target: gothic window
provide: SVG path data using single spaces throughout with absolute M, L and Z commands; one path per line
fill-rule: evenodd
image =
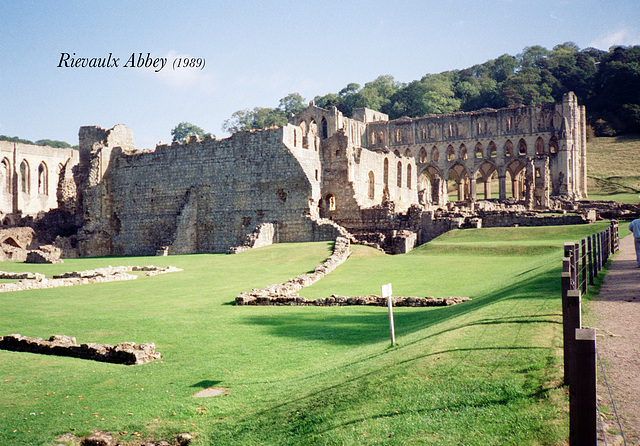
M 398 162 L 397 167 L 397 187 L 400 188 L 402 187 L 402 163 L 400 162 Z
M 492 158 L 496 158 L 497 156 L 497 148 L 494 142 L 492 140 L 489 144 L 489 156 Z
M 411 164 L 408 164 L 407 167 L 407 188 L 410 189 L 411 189 L 412 174 L 412 168 Z
M 375 197 L 375 176 L 373 171 L 370 171 L 368 175 L 369 187 L 368 186 L 369 199 L 373 200 Z
M 544 143 L 542 138 L 540 136 L 536 141 L 536 154 L 544 154 Z
M 384 144 L 384 136 L 383 131 L 379 131 L 378 134 L 378 143 L 383 144 Z
M 438 163 L 439 161 L 439 152 L 436 146 L 435 145 L 432 149 L 431 156 L 431 161 L 434 163 Z
M 388 158 L 385 158 L 384 161 L 383 178 L 383 182 L 385 187 L 388 187 L 389 183 L 389 163 Z
M 48 172 L 46 164 L 43 161 L 38 168 L 38 194 L 48 195 Z
M 405 156 L 407 157 L 411 157 L 413 156 L 411 150 L 409 149 L 408 148 L 405 152 Z
M 453 146 L 449 145 L 447 149 L 447 161 L 453 161 L 455 158 L 455 148 L 454 150 Z
M 556 136 L 552 136 L 549 142 L 549 152 L 553 154 L 558 153 L 558 143 L 557 138 Z
M 11 187 L 12 183 L 11 176 L 11 165 L 8 159 L 4 158 L 0 165 L 0 174 L 1 176 L 0 181 L 1 181 L 0 185 L 2 192 L 7 193 L 11 193 Z
M 328 203 L 328 207 L 329 211 L 335 211 L 336 209 L 336 200 L 334 195 L 330 194 L 326 197 L 326 199 Z
M 376 145 L 377 141 L 376 140 L 376 134 L 374 130 L 371 134 L 371 143 L 372 145 Z
M 518 146 L 518 152 L 520 156 L 525 156 L 527 153 L 527 146 L 525 141 L 523 140 L 525 139 L 520 139 Z
M 465 160 L 468 159 L 468 155 L 466 147 L 464 144 L 461 144 L 459 151 L 460 155 L 459 155 L 461 160 Z
M 20 165 L 20 180 L 21 190 L 23 193 L 30 194 L 30 177 L 29 166 L 26 160 L 24 159 Z
M 424 163 L 427 162 L 427 153 L 424 147 L 421 147 L 419 154 L 419 161 L 420 163 Z
M 507 157 L 509 157 L 513 156 L 513 145 L 511 141 L 509 140 L 507 140 L 505 144 L 505 156 Z
M 482 159 L 484 155 L 483 154 L 483 148 L 481 143 L 479 141 L 476 145 L 475 150 L 475 157 L 478 159 Z
M 322 139 L 326 139 L 328 136 L 328 127 L 326 118 L 323 116 L 321 121 Z

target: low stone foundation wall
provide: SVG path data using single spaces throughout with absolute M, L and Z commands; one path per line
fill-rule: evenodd
M 351 253 L 350 248 L 350 241 L 344 237 L 338 237 L 335 242 L 332 255 L 323 263 L 316 266 L 314 273 L 303 274 L 291 279 L 287 282 L 279 284 L 271 285 L 261 289 L 254 289 L 249 292 L 243 292 L 236 297 L 236 305 L 242 305 L 245 300 L 249 301 L 256 298 L 276 298 L 285 297 L 300 290 L 304 287 L 309 286 L 318 281 L 328 274 L 345 261 Z
M 348 306 L 352 305 L 373 306 L 388 306 L 387 299 L 376 295 L 371 295 L 359 297 L 350 297 L 334 295 L 329 297 L 310 300 L 296 294 L 286 296 L 262 296 L 258 297 L 238 296 L 236 299 L 236 305 L 289 306 Z M 449 306 L 472 300 L 468 297 L 449 297 L 445 298 L 423 297 L 394 297 L 392 299 L 392 305 L 398 307 L 422 307 Z
M 132 342 L 122 342 L 115 346 L 106 344 L 88 343 L 78 344 L 75 337 L 60 335 L 53 335 L 47 340 L 22 336 L 18 334 L 11 334 L 6 336 L 0 336 L 0 349 L 13 351 L 62 356 L 66 356 L 97 361 L 129 365 L 144 364 L 162 357 L 159 353 L 155 353 L 155 344 L 151 343 L 136 344 Z
M 128 272 L 137 271 L 144 272 L 144 276 L 152 276 L 165 273 L 181 271 L 182 270 L 172 266 L 166 267 L 146 266 L 142 267 L 136 266 L 121 266 L 117 267 L 98 268 L 94 270 L 78 271 L 69 272 L 58 275 L 54 275 L 52 279 L 47 279 L 44 275 L 37 273 L 9 273 L 0 271 L 0 279 L 4 279 L 21 280 L 18 282 L 6 283 L 0 284 L 0 292 L 21 291 L 35 289 L 53 288 L 57 287 L 116 281 L 131 280 L 136 280 L 138 276 Z

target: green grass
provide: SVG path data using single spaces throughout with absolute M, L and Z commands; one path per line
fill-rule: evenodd
M 29 265 L 5 262 L 3 269 L 11 271 L 31 270 L 47 274 L 110 265 L 176 265 L 185 271 L 132 281 L 0 294 L 0 333 L 47 337 L 52 334 L 75 335 L 79 342 L 155 342 L 164 359 L 140 366 L 123 366 L 66 358 L 0 351 L 0 445 L 49 445 L 57 436 L 71 431 L 81 436 L 96 429 L 121 433 L 121 443 L 140 437 L 162 439 L 187 430 L 197 435 L 195 444 L 306 444 L 547 445 L 562 444 L 568 433 L 566 391 L 562 384 L 559 281 L 563 243 L 603 229 L 603 223 L 586 226 L 530 228 L 501 228 L 453 231 L 405 255 L 391 256 L 357 245 L 351 258 L 326 278 L 301 292 L 306 297 L 379 293 L 381 284 L 392 282 L 395 295 L 472 296 L 472 301 L 449 308 L 394 308 L 397 346 L 390 348 L 387 309 L 375 307 L 237 307 L 230 304 L 239 292 L 283 281 L 310 270 L 330 255 L 330 243 L 280 244 L 235 255 L 197 255 L 143 258 L 109 258 L 66 260 L 63 265 Z M 228 395 L 201 399 L 190 396 L 208 386 L 228 387 Z
M 640 135 L 624 135 L 619 137 L 603 137 L 590 139 L 587 145 L 588 159 L 587 169 L 588 177 L 588 189 L 589 199 L 602 200 L 610 200 L 628 203 L 637 204 L 640 200 Z

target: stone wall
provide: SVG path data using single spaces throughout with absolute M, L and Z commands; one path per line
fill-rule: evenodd
M 79 159 L 79 152 L 70 148 L 65 149 L 4 141 L 0 141 L 0 219 L 4 225 L 15 224 L 20 217 L 28 215 L 33 216 L 57 207 L 57 191 L 59 180 L 59 175 L 64 165 L 72 166 L 77 164 Z

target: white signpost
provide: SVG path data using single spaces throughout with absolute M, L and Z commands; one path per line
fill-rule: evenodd
M 382 286 L 382 297 L 387 299 L 388 303 L 389 315 L 389 319 L 391 338 L 391 346 L 395 345 L 395 334 L 393 317 L 392 302 L 392 286 L 390 283 Z

